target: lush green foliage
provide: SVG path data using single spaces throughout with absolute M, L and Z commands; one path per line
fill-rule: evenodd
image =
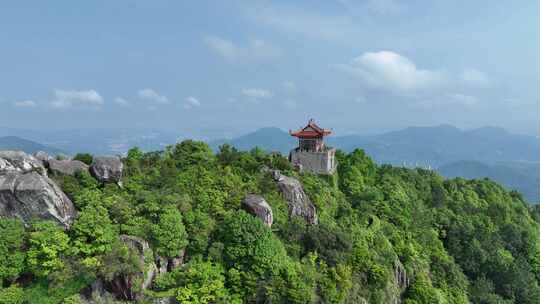
M 29 236 L 29 247 L 27 253 L 27 261 L 29 269 L 37 276 L 47 276 L 52 272 L 64 268 L 64 263 L 62 260 L 62 255 L 69 249 L 69 238 L 62 229 L 55 222 L 37 222 L 32 225 L 32 230 Z
M 364 303 L 393 303 L 396 298 L 407 304 L 434 303 L 540 303 L 540 208 L 530 208 L 518 193 L 509 191 L 488 180 L 444 179 L 432 171 L 378 166 L 360 149 L 348 154 L 338 152 L 339 170 L 333 177 L 295 173 L 284 157 L 256 149 L 243 153 L 225 144 L 216 155 L 203 142 L 185 141 L 162 152 L 145 153 L 135 148 L 123 159 L 125 166 L 124 189 L 113 185 L 100 185 L 87 173 L 55 177 L 78 208 L 78 215 L 71 229 L 64 231 L 50 222 L 36 222 L 25 229 L 18 220 L 0 218 L 0 303 L 78 303 L 78 293 L 97 279 L 109 282 L 148 271 L 152 260 L 184 259 L 184 265 L 157 276 L 140 301 L 154 297 L 174 297 L 181 303 Z M 302 218 L 289 218 L 287 204 L 282 198 L 267 168 L 277 169 L 300 180 L 317 209 L 319 225 L 307 225 Z M 272 208 L 275 219 L 271 229 L 265 226 L 262 221 L 242 210 L 240 201 L 249 193 L 262 194 Z M 119 241 L 120 234 L 135 236 L 147 240 L 153 252 L 142 261 L 135 252 Z
M 87 153 L 77 153 L 73 158 L 73 160 L 77 160 L 82 162 L 88 165 L 92 165 L 91 164 L 93 160 L 93 156 L 91 154 Z
M 20 220 L 0 218 L 0 286 L 4 284 L 6 281 L 10 281 L 18 277 L 24 269 L 24 262 L 26 254 L 23 250 L 24 240 L 24 228 Z

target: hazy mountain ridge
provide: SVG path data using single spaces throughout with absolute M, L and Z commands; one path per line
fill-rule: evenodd
M 0 137 L 0 150 L 18 150 L 23 151 L 30 154 L 39 151 L 43 151 L 49 154 L 54 155 L 66 153 L 63 150 L 45 145 L 29 140 L 14 136 L 6 136 L 4 137 Z
M 68 154 L 74 154 L 80 152 L 86 152 L 94 154 L 110 155 L 123 154 L 130 148 L 136 146 L 146 151 L 157 150 L 162 150 L 168 145 L 175 143 L 179 138 L 179 134 L 173 132 L 154 129 L 81 129 L 52 131 L 30 130 L 6 128 L 0 127 L 0 136 L 15 136 L 38 142 L 44 145 L 54 146 Z
M 532 136 L 512 134 L 501 128 L 487 127 L 471 130 L 461 130 L 455 127 L 446 125 L 431 127 L 410 127 L 402 130 L 367 136 L 360 135 L 334 136 L 329 136 L 326 142 L 330 145 L 348 152 L 352 151 L 357 148 L 363 149 L 379 163 L 387 163 L 395 165 L 420 166 L 436 168 L 443 165 L 463 160 L 473 160 L 491 164 L 503 161 L 540 161 L 540 139 Z M 264 128 L 233 139 L 214 141 L 210 142 L 210 146 L 216 150 L 222 143 L 228 143 L 241 150 L 248 150 L 256 146 L 269 151 L 279 151 L 285 155 L 296 145 L 296 140 L 286 132 L 278 128 Z
M 512 189 L 518 189 L 529 202 L 540 202 L 540 169 L 540 165 L 535 163 L 540 161 L 540 139 L 532 136 L 512 134 L 502 128 L 494 127 L 487 127 L 471 130 L 461 130 L 448 124 L 434 127 L 410 127 L 405 129 L 374 135 L 364 136 L 360 135 L 330 136 L 327 140 L 328 144 L 348 152 L 358 148 L 364 149 L 378 163 L 387 163 L 399 166 L 412 167 L 423 167 L 437 169 L 443 176 L 450 177 L 481 178 L 488 177 Z M 33 145 L 0 145 L 0 149 L 16 149 L 31 153 L 41 149 L 54 155 L 63 150 L 70 155 L 79 152 L 89 152 L 95 154 L 124 154 L 129 147 L 137 146 L 146 151 L 161 150 L 178 140 L 179 134 L 157 130 L 82 130 L 60 131 L 34 131 L 0 128 L 0 136 L 6 134 L 20 134 L 31 140 L 43 141 L 44 145 L 33 142 Z M 243 151 L 258 147 L 268 151 L 279 151 L 285 156 L 298 142 L 285 131 L 275 127 L 267 127 L 235 138 L 210 141 L 209 144 L 215 152 L 225 142 Z M 50 150 L 46 146 L 54 146 L 56 150 Z
M 460 177 L 468 179 L 474 179 L 489 178 L 497 182 L 506 186 L 507 188 L 519 191 L 531 203 L 540 203 L 540 163 L 526 162 L 504 162 L 493 164 L 486 164 L 475 161 L 461 161 L 442 166 L 437 171 L 442 175 L 449 178 Z

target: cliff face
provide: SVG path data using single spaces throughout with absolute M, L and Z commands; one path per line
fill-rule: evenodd
M 316 208 L 304 190 L 301 183 L 297 179 L 283 175 L 278 171 L 272 171 L 273 177 L 276 182 L 284 200 L 288 203 L 290 216 L 298 216 L 304 218 L 308 224 L 317 224 L 318 220 Z
M 47 177 L 45 169 L 38 160 L 33 157 L 22 152 L 4 151 L 0 153 L 0 215 L 10 217 L 18 218 L 27 223 L 34 218 L 50 219 L 56 221 L 66 228 L 70 226 L 74 219 L 75 215 L 75 209 L 71 201 L 54 181 Z

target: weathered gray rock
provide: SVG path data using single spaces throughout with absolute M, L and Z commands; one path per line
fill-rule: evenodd
M 250 194 L 246 196 L 242 203 L 242 207 L 248 212 L 255 216 L 259 217 L 263 222 L 263 223 L 269 227 L 271 227 L 273 222 L 273 213 L 271 208 L 264 198 L 262 196 Z
M 394 262 L 394 282 L 395 284 L 399 289 L 404 291 L 410 284 L 409 278 L 408 278 L 406 270 L 404 266 L 399 259 L 395 258 L 397 259 Z
M 122 174 L 123 170 L 123 163 L 119 157 L 109 156 L 97 156 L 93 158 L 93 161 L 90 167 L 90 173 L 98 180 L 105 183 L 112 182 L 116 183 L 121 185 Z
M 397 304 L 401 304 L 404 292 L 406 291 L 410 284 L 410 282 L 406 270 L 404 266 L 399 259 L 395 258 L 393 270 L 394 270 L 393 281 L 389 290 L 388 294 L 392 295 L 391 296 L 388 303 Z
M 279 182 L 282 176 L 281 171 L 279 170 L 271 170 L 271 174 L 273 179 L 277 182 Z
M 46 171 L 44 167 L 40 161 L 32 156 L 25 153 L 21 151 L 0 151 L 0 173 L 4 172 L 13 171 L 24 173 L 35 171 L 39 173 L 45 175 Z
M 67 228 L 72 224 L 76 214 L 74 206 L 70 200 L 54 182 L 46 176 L 40 174 L 32 171 L 25 173 L 18 171 L 8 171 L 0 174 L 0 216 L 19 218 L 27 223 L 34 218 L 48 219 L 55 220 Z
M 50 159 L 48 162 L 48 167 L 51 173 L 55 174 L 74 175 L 78 172 L 83 171 L 88 171 L 89 166 L 82 162 L 77 160 L 63 160 Z
M 185 255 L 185 249 L 181 249 L 176 257 L 172 258 L 168 258 L 157 255 L 155 259 L 156 268 L 159 274 L 170 272 L 184 265 Z
M 301 184 L 297 179 L 283 175 L 278 171 L 276 170 L 271 173 L 277 184 L 279 189 L 283 197 L 288 204 L 289 210 L 289 216 L 299 216 L 305 219 L 308 224 L 318 224 L 318 219 L 315 206 L 305 192 Z
M 52 157 L 45 152 L 43 151 L 38 151 L 33 154 L 34 158 L 41 162 L 43 167 L 47 168 L 49 160 L 53 159 L 53 157 Z
M 184 265 L 185 255 L 185 249 L 181 249 L 177 257 L 176 257 L 169 259 L 168 264 L 168 270 L 169 272 L 180 267 Z
M 157 272 L 158 270 L 158 274 L 163 274 L 168 272 L 168 259 L 164 257 L 157 255 L 156 256 L 155 261 Z
M 118 298 L 131 301 L 140 299 L 143 295 L 142 291 L 147 289 L 156 275 L 158 270 L 154 262 L 151 258 L 153 255 L 152 251 L 149 246 L 148 242 L 135 236 L 122 235 L 118 238 L 130 249 L 137 254 L 140 264 L 143 268 L 142 270 L 133 274 L 120 276 L 113 279 L 110 284 L 113 294 Z M 134 285 L 136 284 L 141 284 L 138 286 Z
M 155 304 L 176 304 L 179 302 L 173 297 L 166 297 L 168 298 L 164 298 L 154 299 L 152 303 Z

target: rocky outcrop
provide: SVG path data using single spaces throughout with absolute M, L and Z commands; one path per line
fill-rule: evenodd
M 277 183 L 279 189 L 284 199 L 288 203 L 289 211 L 289 216 L 299 216 L 305 219 L 308 224 L 318 224 L 318 219 L 315 206 L 305 192 L 301 184 L 297 179 L 283 175 L 277 170 L 271 172 L 272 176 Z
M 262 196 L 250 194 L 246 196 L 246 197 L 242 202 L 242 206 L 244 210 L 255 216 L 260 218 L 263 222 L 263 223 L 269 227 L 271 227 L 273 222 L 273 216 L 272 209 L 266 201 Z
M 185 249 L 181 249 L 176 257 L 172 258 L 168 258 L 157 255 L 155 259 L 155 263 L 157 268 L 158 274 L 162 274 L 165 273 L 170 272 L 184 265 L 185 255 Z
M 399 259 L 395 258 L 394 264 L 393 271 L 394 269 L 393 277 L 393 281 L 391 285 L 390 291 L 391 297 L 388 303 L 397 304 L 401 304 L 402 300 L 403 294 L 409 286 L 410 284 L 409 278 L 408 278 L 406 269 Z
M 153 304 L 176 304 L 179 302 L 173 297 L 166 297 L 168 298 L 164 298 L 154 299 L 152 303 Z
M 156 269 L 157 267 L 158 274 L 163 274 L 168 272 L 168 259 L 164 257 L 157 255 L 155 259 Z
M 77 160 L 61 160 L 51 159 L 47 161 L 49 170 L 53 174 L 74 175 L 78 172 L 83 171 L 88 171 L 89 166 L 82 162 Z
M 32 218 L 50 219 L 58 222 L 67 228 L 71 225 L 75 217 L 75 209 L 72 202 L 52 180 L 47 177 L 34 172 L 22 173 L 14 171 L 0 174 L 0 216 L 19 218 L 27 224 Z
M 47 168 L 49 160 L 53 159 L 53 157 L 52 157 L 45 152 L 43 151 L 39 151 L 33 154 L 33 155 L 37 160 L 41 162 L 43 167 Z
M 104 183 L 108 183 L 112 182 L 121 185 L 122 174 L 123 170 L 123 165 L 121 160 L 119 157 L 103 156 L 97 156 L 93 158 L 93 161 L 90 167 L 90 173 L 99 181 Z
M 40 161 L 34 157 L 25 153 L 21 151 L 0 151 L 0 173 L 5 172 L 15 171 L 21 173 L 26 173 L 34 171 L 44 175 L 46 174 L 46 170 Z
M 181 249 L 178 256 L 173 258 L 169 259 L 168 264 L 168 270 L 169 272 L 174 270 L 184 265 L 185 255 L 185 249 Z
M 399 259 L 396 259 L 394 263 L 394 284 L 401 290 L 405 290 L 410 284 L 409 278 L 408 278 L 406 270 L 404 266 Z
M 158 270 L 155 264 L 151 259 L 153 255 L 152 251 L 149 246 L 148 242 L 140 238 L 132 236 L 122 235 L 118 238 L 131 250 L 136 254 L 143 269 L 132 274 L 119 276 L 113 279 L 110 283 L 110 287 L 113 293 L 117 298 L 130 301 L 140 300 L 143 295 L 142 291 L 148 288 L 156 275 Z
M 18 218 L 26 223 L 35 218 L 54 220 L 67 228 L 70 226 L 74 219 L 76 214 L 74 206 L 70 200 L 56 184 L 56 183 L 46 176 L 45 170 L 39 161 L 35 158 L 23 152 L 5 151 L 0 151 L 0 216 Z

